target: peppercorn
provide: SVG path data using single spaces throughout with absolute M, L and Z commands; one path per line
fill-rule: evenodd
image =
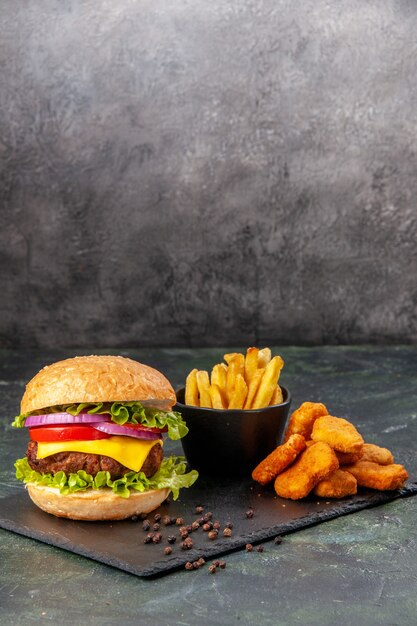
M 161 533 L 157 532 L 154 536 L 153 535 L 152 542 L 156 544 L 156 543 L 160 543 L 162 537 Z
M 130 517 L 130 521 L 135 522 L 137 522 L 139 518 L 138 515 L 133 515 Z
M 264 550 L 263 546 L 259 545 L 261 546 L 257 546 L 256 550 L 258 551 L 256 552 L 262 553 Z
M 208 532 L 208 538 L 211 540 L 213 540 L 217 538 L 218 536 L 218 531 L 216 530 L 212 530 Z
M 185 565 L 185 569 L 188 570 L 192 570 L 194 569 L 193 564 L 192 562 L 186 562 Z
M 225 526 L 226 528 L 233 529 L 233 523 L 229 521 L 225 524 Z
M 216 520 L 213 524 L 213 528 L 216 530 L 219 530 L 220 528 L 220 523 L 217 521 Z
M 172 554 L 172 548 L 169 546 L 168 546 L 164 548 L 164 552 L 167 556 L 168 555 Z
M 209 521 L 211 520 L 213 515 L 212 512 L 207 512 L 203 517 L 205 521 Z
M 223 536 L 227 537 L 231 537 L 232 535 L 232 530 L 230 528 L 226 527 L 227 528 L 224 528 L 223 532 Z
M 225 569 L 226 565 L 227 564 L 223 561 L 220 561 L 219 565 L 221 569 Z
M 197 530 L 200 526 L 200 524 L 196 521 L 194 521 L 191 525 L 191 530 L 193 531 Z
M 274 542 L 276 545 L 280 545 L 282 542 L 282 538 L 281 536 L 277 536 L 276 538 L 275 536 Z
M 199 560 L 198 562 L 197 560 L 193 562 L 193 568 L 196 569 L 200 568 L 200 565 Z
M 181 542 L 181 548 L 184 550 L 188 550 L 192 548 L 193 546 L 193 542 L 191 538 L 189 537 L 188 537 Z
M 160 524 L 158 523 L 154 523 L 152 527 L 154 531 L 158 531 L 160 528 Z
M 150 528 L 150 521 L 147 519 L 145 519 L 142 524 L 143 529 L 144 531 L 148 531 Z
M 170 517 L 171 516 L 165 515 L 162 519 L 162 523 L 166 526 L 170 525 L 175 522 L 175 519 Z
M 180 517 L 176 518 L 176 522 L 175 520 L 176 525 L 181 526 L 185 523 L 184 522 L 183 518 Z
M 200 557 L 197 562 L 198 562 L 200 566 L 204 565 L 206 561 L 205 560 L 203 557 Z
M 161 519 L 161 515 L 158 513 L 154 515 L 154 518 L 155 522 L 159 522 Z
M 180 537 L 181 536 L 184 540 L 187 536 L 188 538 L 188 531 L 186 527 L 181 527 L 179 530 Z
M 250 519 L 253 518 L 254 514 L 254 510 L 251 508 L 249 508 L 246 512 L 246 518 Z
M 248 552 L 252 552 L 253 550 L 253 545 L 249 543 L 247 544 L 246 545 L 246 551 Z
M 198 506 L 196 506 L 195 511 L 198 514 L 202 513 L 204 511 L 204 507 L 200 505 Z
M 151 543 L 153 540 L 154 534 L 152 533 L 148 533 L 144 539 L 144 543 Z
M 208 569 L 211 574 L 215 574 L 217 569 L 215 565 L 211 564 L 213 565 L 210 565 Z
M 203 524 L 203 530 L 207 532 L 213 528 L 213 524 L 211 522 L 207 522 Z
M 168 543 L 173 544 L 175 543 L 177 538 L 176 537 L 176 536 L 171 535 L 167 537 L 167 539 Z

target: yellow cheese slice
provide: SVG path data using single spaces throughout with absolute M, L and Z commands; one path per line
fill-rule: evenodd
M 106 439 L 86 441 L 84 440 L 77 441 L 59 442 L 39 442 L 38 445 L 37 457 L 41 459 L 60 452 L 78 452 L 108 456 L 114 459 L 123 465 L 136 472 L 140 470 L 149 452 L 156 443 L 163 445 L 162 440 L 142 440 L 131 437 L 121 436 L 112 436 Z

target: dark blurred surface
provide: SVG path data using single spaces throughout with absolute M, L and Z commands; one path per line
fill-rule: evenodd
M 330 343 L 415 341 L 417 337 L 417 223 L 415 201 L 417 194 L 417 39 L 417 4 L 411 0 L 288 1 L 276 0 L 186 1 L 35 0 L 30 2 L 3 1 L 1 9 L 0 86 L 0 345 L 4 347 L 210 345 L 233 343 Z
M 417 533 L 416 527 L 417 499 L 413 496 L 355 513 L 286 535 L 279 546 L 272 540 L 263 542 L 263 553 L 241 550 L 223 556 L 227 567 L 213 575 L 207 570 L 212 558 L 201 569 L 189 572 L 183 569 L 159 578 L 144 579 L 74 554 L 0 529 L 0 624 L 23 626 L 34 623 L 110 626 L 121 623 L 128 625 L 193 626 L 197 623 L 220 626 L 241 624 L 245 626 L 262 625 L 351 626 L 358 623 L 366 626 L 413 625 L 417 611 L 417 601 L 415 592 Z M 273 353 L 282 355 L 285 361 L 281 382 L 291 390 L 294 409 L 307 400 L 324 402 L 331 413 L 351 420 L 366 440 L 390 448 L 398 461 L 410 470 L 410 481 L 415 481 L 417 426 L 417 349 L 413 347 L 274 347 Z M 14 477 L 13 462 L 24 454 L 28 437 L 23 429 L 11 429 L 10 422 L 19 409 L 19 401 L 26 382 L 43 365 L 70 355 L 67 351 L 2 351 L 0 355 L 0 385 L 1 395 L 0 424 L 0 509 L 3 498 L 23 489 Z M 144 349 L 140 350 L 123 350 L 123 354 L 160 368 L 177 387 L 183 384 L 186 373 L 193 367 L 211 368 L 227 350 Z M 194 519 L 195 505 L 183 515 L 188 520 Z M 219 493 L 224 493 L 228 481 L 219 479 Z M 144 530 L 138 524 L 137 542 L 143 541 Z M 166 450 L 173 451 L 179 442 L 169 442 Z M 254 503 L 254 513 L 264 505 Z

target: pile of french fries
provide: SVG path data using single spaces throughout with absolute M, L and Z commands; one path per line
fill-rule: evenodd
M 259 349 L 255 347 L 249 347 L 245 353 L 229 353 L 224 355 L 224 363 L 215 364 L 209 376 L 208 371 L 193 369 L 186 378 L 185 397 L 185 404 L 190 405 L 218 409 L 236 409 L 253 410 L 282 403 L 283 399 L 282 391 L 278 383 L 284 360 L 279 356 L 272 357 L 270 348 Z

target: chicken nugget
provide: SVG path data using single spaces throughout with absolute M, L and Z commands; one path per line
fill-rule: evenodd
M 284 438 L 286 442 L 292 434 L 301 434 L 306 440 L 310 438 L 313 425 L 315 420 L 319 417 L 328 414 L 327 409 L 323 403 L 303 402 L 301 406 L 292 413 L 290 417 Z
M 322 441 L 328 443 L 335 451 L 346 453 L 357 453 L 361 451 L 364 443 L 363 438 L 356 429 L 350 422 L 343 418 L 328 415 L 317 418 L 314 423 L 312 431 L 311 437 L 315 442 Z
M 293 464 L 276 477 L 274 484 L 275 490 L 278 496 L 295 500 L 305 497 L 312 491 L 318 482 L 326 478 L 329 474 L 338 469 L 338 461 L 334 452 L 327 443 L 319 442 L 306 448 L 298 457 Z
M 382 465 L 373 462 L 360 460 L 356 463 L 345 467 L 344 469 L 352 474 L 357 480 L 358 486 L 370 488 L 383 491 L 400 489 L 408 478 L 408 473 L 404 467 L 398 464 Z
M 390 450 L 386 448 L 375 445 L 376 444 L 365 443 L 363 447 L 362 452 L 360 459 L 362 461 L 368 461 L 376 463 L 380 465 L 389 465 L 394 463 L 394 457 Z
M 338 459 L 340 467 L 341 466 L 343 466 L 354 463 L 361 459 L 362 455 L 362 450 L 355 452 L 350 453 L 346 452 L 340 452 L 336 450 L 335 451 L 336 455 Z
M 352 495 L 357 494 L 357 482 L 354 476 L 350 473 L 344 470 L 338 469 L 327 477 L 327 478 L 317 484 L 314 489 L 314 494 L 320 497 L 329 498 L 341 498 Z
M 284 444 L 280 445 L 262 461 L 258 465 L 252 472 L 252 478 L 263 486 L 271 481 L 281 472 L 292 463 L 295 459 L 306 447 L 305 439 L 300 435 L 294 434 Z

